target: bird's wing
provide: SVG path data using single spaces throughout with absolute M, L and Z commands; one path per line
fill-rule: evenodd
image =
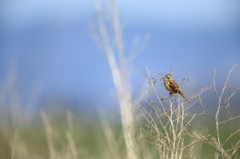
M 169 80 L 169 87 L 177 93 L 178 92 L 179 92 L 178 88 L 178 84 L 173 80 Z

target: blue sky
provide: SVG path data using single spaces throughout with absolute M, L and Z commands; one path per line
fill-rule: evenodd
M 95 21 L 94 4 L 95 1 L 71 0 L 55 1 L 57 0 L 25 0 L 17 1 L 10 0 L 6 1 L 0 1 L 0 73 L 2 82 L 9 67 L 13 62 L 16 67 L 18 72 L 22 87 L 31 89 L 35 85 L 41 85 L 41 93 L 46 94 L 56 93 L 67 96 L 80 101 L 90 102 L 94 105 L 111 105 L 115 101 L 114 92 L 114 86 L 112 82 L 110 70 L 104 55 L 97 47 L 90 34 L 89 24 Z M 143 38 L 145 34 L 152 35 L 146 46 L 129 66 L 132 86 L 133 95 L 135 98 L 141 89 L 146 77 L 146 65 L 153 76 L 160 72 L 166 72 L 173 68 L 175 72 L 175 78 L 180 78 L 189 77 L 190 81 L 182 84 L 186 95 L 195 92 L 202 88 L 210 85 L 213 77 L 213 69 L 216 68 L 219 74 L 220 83 L 226 77 L 228 70 L 235 64 L 240 64 L 240 1 L 230 1 L 204 0 L 192 1 L 188 0 L 178 1 L 160 1 L 154 0 L 148 1 L 144 0 L 140 1 L 135 0 L 129 1 L 123 0 L 118 2 L 119 8 L 120 19 L 123 26 L 123 38 L 125 46 L 125 52 L 126 56 L 130 55 L 133 49 L 133 43 L 134 39 Z M 234 87 L 239 86 L 240 76 L 240 65 L 234 71 L 232 83 Z M 109 5 L 108 1 L 104 1 L 104 8 L 107 14 L 109 14 Z M 187 86 L 191 86 L 190 90 Z

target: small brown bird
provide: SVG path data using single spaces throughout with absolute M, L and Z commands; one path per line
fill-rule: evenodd
M 167 91 L 171 92 L 169 93 L 170 97 L 175 93 L 177 93 L 181 95 L 188 103 L 190 103 L 184 95 L 184 94 L 181 88 L 177 82 L 173 79 L 171 74 L 167 74 L 163 77 L 164 83 L 164 85 Z

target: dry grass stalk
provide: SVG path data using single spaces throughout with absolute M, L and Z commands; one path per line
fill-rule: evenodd
M 205 143 L 213 148 L 213 152 L 217 152 L 216 153 L 215 157 L 224 159 L 233 157 L 239 148 L 240 140 L 237 140 L 231 149 L 226 150 L 223 145 L 230 140 L 234 136 L 240 132 L 240 127 L 234 132 L 230 134 L 228 138 L 222 141 L 220 135 L 221 134 L 220 127 L 223 123 L 229 122 L 238 119 L 240 116 L 230 117 L 224 121 L 220 121 L 220 113 L 221 109 L 230 107 L 229 101 L 236 93 L 240 88 L 237 88 L 224 102 L 223 97 L 224 92 L 228 87 L 228 81 L 235 65 L 229 72 L 229 74 L 226 80 L 220 95 L 218 94 L 216 86 L 216 73 L 215 71 L 213 86 L 207 87 L 192 95 L 187 98 L 191 100 L 191 104 L 188 104 L 180 98 L 172 100 L 168 98 L 164 98 L 158 91 L 156 84 L 159 80 L 156 78 L 151 76 L 147 69 L 148 77 L 148 83 L 155 94 L 156 100 L 151 102 L 145 101 L 148 106 L 144 106 L 138 102 L 134 102 L 137 107 L 144 120 L 144 124 L 141 129 L 141 131 L 144 136 L 141 140 L 143 140 L 148 143 L 154 145 L 159 154 L 159 158 L 164 158 L 179 159 L 183 158 L 184 154 L 192 154 L 194 157 L 193 153 L 188 152 L 194 150 L 192 149 L 200 143 Z M 197 129 L 197 125 L 194 125 L 197 116 L 207 116 L 212 116 L 215 121 L 216 125 L 215 133 L 205 135 Z M 201 99 L 202 94 L 212 88 L 214 88 L 215 92 L 218 97 L 218 104 L 217 109 L 215 113 L 213 113 L 207 109 L 207 107 L 202 104 Z M 195 105 L 198 105 L 202 107 L 204 113 L 192 114 L 188 114 L 189 110 Z M 143 99 L 146 94 L 146 91 L 143 96 L 140 97 L 139 102 Z M 228 105 L 224 108 L 223 103 Z M 190 142 L 186 140 L 193 140 Z M 215 139 L 209 139 L 210 137 Z
M 113 33 L 114 39 L 109 38 L 112 37 L 107 27 L 107 23 L 102 10 L 102 4 L 96 3 L 95 7 L 97 19 L 97 23 L 94 27 L 94 31 L 93 36 L 97 44 L 105 53 L 111 70 L 113 81 L 117 91 L 118 99 L 120 107 L 121 117 L 121 121 L 123 129 L 125 144 L 127 148 L 127 158 L 135 159 L 135 155 L 132 150 L 128 143 L 129 141 L 132 146 L 134 142 L 128 140 L 129 137 L 127 132 L 130 127 L 132 132 L 135 132 L 135 126 L 133 118 L 133 110 L 131 92 L 128 71 L 128 62 L 125 56 L 124 51 L 124 44 L 122 36 L 122 29 L 120 23 L 118 9 L 116 0 L 111 0 L 111 20 L 110 24 L 113 29 Z
M 45 113 L 46 112 L 41 112 L 41 114 L 40 114 L 43 121 L 44 126 L 45 130 L 45 134 L 46 134 L 47 141 L 49 152 L 49 159 L 54 159 L 58 158 L 56 154 L 55 149 L 53 143 L 53 134 L 52 130 L 53 131 L 50 123 Z

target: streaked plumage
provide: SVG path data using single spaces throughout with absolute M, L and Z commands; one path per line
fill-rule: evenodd
M 184 95 L 184 94 L 181 88 L 177 82 L 172 78 L 171 74 L 167 74 L 163 77 L 164 81 L 164 85 L 167 91 L 171 92 L 170 93 L 169 95 L 176 93 L 180 94 L 188 103 L 190 103 Z

